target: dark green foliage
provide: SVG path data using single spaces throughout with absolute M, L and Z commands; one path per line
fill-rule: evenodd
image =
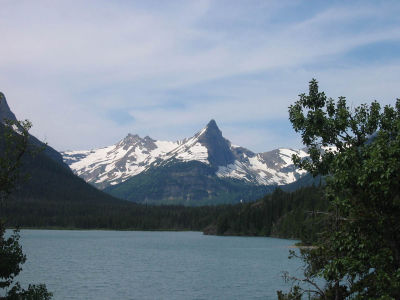
M 34 285 L 29 285 L 27 290 L 22 289 L 18 283 L 9 291 L 7 298 L 7 300 L 22 300 L 20 299 L 27 300 L 48 300 L 52 298 L 53 294 L 47 290 L 46 286 L 44 284 Z
M 30 197 L 28 198 L 19 198 L 7 204 L 2 211 L 1 216 L 5 218 L 9 227 L 19 226 L 27 228 L 42 228 L 91 229 L 138 230 L 191 230 L 200 231 L 214 220 L 225 208 L 225 206 L 186 207 L 180 206 L 162 206 L 140 205 L 126 201 L 119 200 L 79 201 L 67 200 L 58 202 L 57 199 L 47 198 L 38 198 Z
M 298 286 L 295 286 L 292 291 L 287 294 L 285 294 L 281 291 L 279 291 L 277 292 L 278 300 L 301 300 L 302 296 L 302 292 Z
M 35 146 L 29 144 L 29 140 L 30 136 L 28 132 L 32 124 L 28 121 L 19 122 L 15 120 L 3 120 L 4 124 L 0 123 L 0 215 L 3 210 L 3 206 L 21 178 L 21 167 L 26 156 L 31 155 L 40 150 Z M 0 218 L 0 289 L 9 288 L 13 282 L 15 277 L 20 273 L 22 269 L 21 265 L 25 263 L 26 258 L 19 243 L 19 235 L 18 230 L 14 230 L 13 234 L 7 238 L 5 236 L 5 226 L 3 220 Z M 22 289 L 18 282 L 8 291 L 5 299 L 50 299 L 52 295 L 47 290 L 45 285 L 35 286 L 30 285 L 27 291 Z
M 285 191 L 288 192 L 292 192 L 297 190 L 303 187 L 316 186 L 321 186 L 325 185 L 325 180 L 322 176 L 318 176 L 314 177 L 310 174 L 309 173 L 295 181 L 286 185 L 280 187 Z
M 312 241 L 321 225 L 319 219 L 312 211 L 325 210 L 326 202 L 322 196 L 321 188 L 307 187 L 292 193 L 287 193 L 278 189 L 273 193 L 256 202 L 231 205 L 207 206 L 196 207 L 143 205 L 121 200 L 77 201 L 67 200 L 59 202 L 55 199 L 49 198 L 19 198 L 9 202 L 2 211 L 2 216 L 8 220 L 7 225 L 11 227 L 17 226 L 39 228 L 93 229 L 138 230 L 187 230 L 204 231 L 209 234 L 234 235 L 272 236 L 286 238 L 302 238 L 306 241 Z
M 5 121 L 6 124 L 0 123 L 0 195 L 0 201 L 2 201 L 14 190 L 16 182 L 19 180 L 20 174 L 20 169 L 23 155 L 27 152 L 29 136 L 28 131 L 30 129 L 31 125 L 29 121 L 20 122 L 10 121 Z M 20 131 L 20 134 L 16 134 L 15 130 Z
M 105 191 L 116 197 L 138 203 L 195 206 L 239 203 L 241 200 L 246 201 L 253 201 L 272 191 L 273 187 L 250 185 L 237 180 L 227 179 L 221 179 L 215 175 L 215 169 L 203 163 L 195 161 L 189 162 L 179 162 L 175 161 L 161 167 L 153 168 L 121 183 L 117 185 L 108 187 Z
M 18 230 L 16 230 L 7 238 L 4 237 L 5 232 L 5 228 L 1 222 L 0 224 L 0 289 L 9 288 L 13 282 L 15 277 L 22 271 L 21 265 L 25 263 L 27 257 L 23 254 L 21 245 L 19 243 L 20 236 Z M 44 284 L 36 285 L 29 285 L 27 290 L 23 289 L 17 281 L 8 291 L 5 299 L 10 300 L 18 300 L 22 299 L 27 300 L 50 300 L 53 294 L 49 292 Z
M 19 274 L 22 269 L 21 266 L 26 260 L 26 258 L 22 251 L 22 248 L 19 243 L 19 239 L 20 237 L 18 231 L 16 230 L 7 238 L 4 237 L 5 232 L 5 228 L 1 222 L 0 225 L 0 290 L 9 287 L 12 283 L 15 277 Z
M 256 202 L 235 205 L 226 207 L 225 211 L 219 215 L 215 223 L 207 228 L 205 231 L 213 234 L 226 235 L 234 235 L 271 236 L 285 238 L 301 238 L 305 243 L 310 243 L 316 239 L 317 233 L 321 231 L 322 223 L 321 217 L 315 214 L 315 211 L 325 210 L 327 206 L 327 202 L 323 196 L 322 189 L 315 187 L 306 187 L 292 193 L 288 193 L 284 192 L 280 189 L 276 189 L 273 193 Z
M 22 199 L 33 198 L 42 201 L 51 200 L 59 202 L 90 202 L 107 200 L 112 201 L 116 199 L 107 194 L 98 190 L 94 187 L 88 184 L 82 179 L 74 175 L 69 169 L 62 166 L 57 162 L 52 159 L 44 152 L 40 152 L 34 156 L 30 155 L 25 156 L 22 163 L 21 173 L 29 176 L 30 179 L 18 185 L 18 190 L 13 194 L 14 198 Z
M 289 108 L 290 118 L 295 130 L 301 133 L 303 141 L 309 148 L 310 160 L 303 160 L 293 157 L 296 164 L 314 175 L 326 175 L 326 196 L 329 201 L 329 209 L 324 213 L 327 225 L 319 238 L 314 249 L 301 251 L 301 257 L 306 264 L 305 279 L 312 282 L 319 277 L 324 279 L 326 284 L 322 289 L 315 286 L 314 295 L 321 299 L 400 299 L 400 143 L 400 100 L 398 99 L 395 107 L 387 106 L 383 108 L 375 101 L 368 106 L 364 104 L 351 110 L 347 105 L 345 97 L 340 97 L 337 102 L 326 98 L 325 94 L 318 91 L 317 81 L 311 80 L 308 95 L 302 94 L 297 102 Z

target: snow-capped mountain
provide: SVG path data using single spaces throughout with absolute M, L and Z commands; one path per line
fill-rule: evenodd
M 141 139 L 138 135 L 129 134 L 122 140 L 114 145 L 99 149 L 80 151 L 70 151 L 62 152 L 65 161 L 75 173 L 86 181 L 102 189 L 110 185 L 114 185 L 122 182 L 129 178 L 138 174 L 143 171 L 160 156 L 178 147 L 178 142 L 156 141 L 147 136 Z
M 207 126 L 190 138 L 180 141 L 178 147 L 160 157 L 163 163 L 170 161 L 172 159 L 183 161 L 189 161 L 196 160 L 214 167 L 224 166 L 234 162 L 235 158 L 231 148 L 231 143 L 223 137 L 215 121 L 211 120 L 207 125 Z
M 215 121 L 211 119 L 207 126 L 190 138 L 175 142 L 163 141 L 157 141 L 147 136 L 143 138 L 130 134 L 115 145 L 103 148 L 91 150 L 62 152 L 65 161 L 75 173 L 86 181 L 102 189 L 108 186 L 118 184 L 147 170 L 151 167 L 156 168 L 178 161 L 184 162 L 197 161 L 212 167 L 219 178 L 234 178 L 251 184 L 262 185 L 281 185 L 293 182 L 302 176 L 304 172 L 297 170 L 291 162 L 291 156 L 296 153 L 301 157 L 308 156 L 303 150 L 279 149 L 262 153 L 255 153 L 245 148 L 233 145 L 228 140 L 224 138 Z

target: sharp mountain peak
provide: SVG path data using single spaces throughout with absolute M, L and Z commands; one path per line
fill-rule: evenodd
M 219 129 L 215 120 L 213 119 L 211 119 L 206 126 L 208 128 L 214 128 L 219 130 Z
M 211 132 L 222 136 L 222 133 L 217 124 L 215 120 L 213 119 L 211 119 L 203 130 L 202 130 L 204 135 L 204 133 L 209 133 Z
M 228 140 L 224 138 L 220 129 L 219 129 L 215 120 L 212 118 L 205 128 L 198 137 L 198 141 L 207 148 L 208 154 L 208 159 L 211 165 L 217 166 L 231 164 L 236 160 L 231 150 L 231 144 Z
M 101 188 L 121 183 L 141 173 L 145 173 L 151 169 L 169 167 L 177 163 L 187 163 L 195 161 L 202 163 L 212 170 L 215 176 L 223 178 L 232 178 L 252 184 L 270 185 L 291 183 L 303 174 L 293 167 L 290 157 L 297 150 L 281 149 L 264 153 L 254 153 L 244 147 L 233 146 L 229 140 L 224 137 L 215 120 L 211 119 L 206 126 L 191 137 L 174 142 L 154 140 L 147 136 L 142 138 L 135 134 L 129 134 L 120 143 L 108 147 L 106 152 L 102 149 L 79 152 L 75 151 L 63 153 L 65 159 L 76 173 L 89 182 Z

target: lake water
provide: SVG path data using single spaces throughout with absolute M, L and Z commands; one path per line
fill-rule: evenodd
M 129 231 L 93 231 L 21 230 L 21 243 L 28 259 L 18 279 L 26 289 L 28 283 L 45 283 L 48 289 L 54 293 L 54 299 L 272 299 L 276 299 L 276 290 L 288 291 L 289 287 L 281 277 L 281 272 L 285 270 L 295 274 L 299 273 L 299 261 L 288 260 L 289 248 L 295 241 L 280 239 L 256 237 L 228 237 L 206 236 L 199 232 L 151 232 Z

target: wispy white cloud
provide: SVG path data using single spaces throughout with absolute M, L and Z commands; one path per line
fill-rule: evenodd
M 400 23 L 397 18 L 400 8 L 397 2 L 350 1 L 331 4 L 305 1 L 256 1 L 249 3 L 230 1 L 137 1 L 3 1 L 0 13 L 0 35 L 2 42 L 0 49 L 0 88 L 7 96 L 11 106 L 20 118 L 30 118 L 34 124 L 33 132 L 60 150 L 103 146 L 115 142 L 129 132 L 149 135 L 157 138 L 178 139 L 192 133 L 213 117 L 221 124 L 228 124 L 226 136 L 236 142 L 257 151 L 268 150 L 282 145 L 297 147 L 300 141 L 288 132 L 285 138 L 260 125 L 247 127 L 242 124 L 261 124 L 267 120 L 287 120 L 287 106 L 307 89 L 307 82 L 313 77 L 317 77 L 330 95 L 349 95 L 356 103 L 378 99 L 390 104 L 398 94 L 399 54 L 393 53 L 387 61 L 370 64 L 367 60 L 355 63 L 345 57 L 348 52 L 366 45 L 387 42 L 400 43 Z M 123 116 L 124 121 L 116 122 L 117 116 Z

